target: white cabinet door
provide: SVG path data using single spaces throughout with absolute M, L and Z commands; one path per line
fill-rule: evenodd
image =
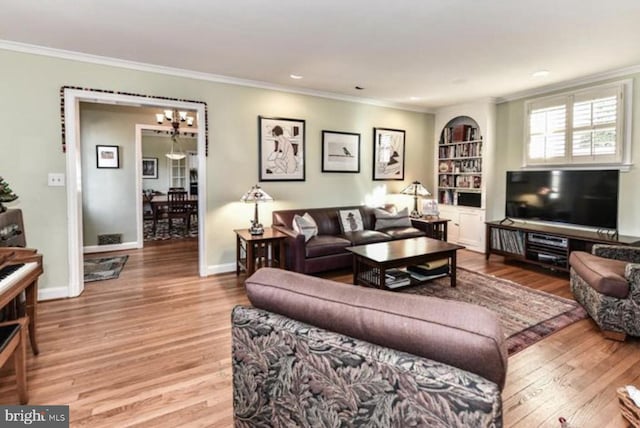
M 465 245 L 468 249 L 481 252 L 484 252 L 485 248 L 484 241 L 485 239 L 484 210 L 461 210 L 459 213 L 459 230 L 458 243 L 461 245 Z
M 446 219 L 450 220 L 447 225 L 447 241 L 453 243 L 457 243 L 459 236 L 459 222 L 458 209 L 453 206 L 443 205 L 439 205 L 439 210 L 440 212 L 439 217 L 442 219 Z

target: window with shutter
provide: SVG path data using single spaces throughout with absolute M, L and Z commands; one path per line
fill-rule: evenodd
M 623 81 L 556 96 L 532 100 L 525 103 L 527 113 L 525 159 L 525 166 L 600 164 L 604 165 L 621 164 L 625 158 L 630 159 L 630 154 L 624 152 L 630 149 L 629 137 L 624 128 L 624 119 L 630 115 L 630 106 L 625 106 L 624 99 L 625 92 L 630 90 L 630 81 Z

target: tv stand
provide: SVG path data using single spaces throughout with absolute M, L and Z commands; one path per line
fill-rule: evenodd
M 590 252 L 593 244 L 602 244 L 636 246 L 640 246 L 640 237 L 621 236 L 616 232 L 612 234 L 595 231 L 582 230 L 549 225 L 533 224 L 518 222 L 505 223 L 504 220 L 486 222 L 486 247 L 485 256 L 488 261 L 491 254 L 499 254 L 511 259 L 546 267 L 565 272 L 569 272 L 569 256 L 572 251 L 585 251 Z

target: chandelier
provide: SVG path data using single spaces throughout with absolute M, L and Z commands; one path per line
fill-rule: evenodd
M 156 120 L 158 124 L 163 124 L 165 120 L 170 121 L 173 129 L 171 135 L 171 151 L 165 155 L 168 159 L 177 160 L 184 159 L 186 155 L 181 148 L 180 142 L 178 137 L 180 133 L 179 128 L 181 122 L 186 122 L 189 127 L 193 126 L 194 122 L 194 117 L 188 115 L 187 111 L 179 111 L 176 109 L 172 110 L 168 109 L 161 113 L 156 114 Z

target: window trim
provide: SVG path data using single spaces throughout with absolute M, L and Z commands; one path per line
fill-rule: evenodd
M 571 167 L 593 168 L 602 167 L 630 170 L 631 164 L 631 154 L 632 142 L 631 138 L 633 79 L 624 79 L 591 86 L 575 90 L 563 92 L 527 100 L 524 104 L 524 124 L 523 129 L 524 133 L 522 145 L 522 167 L 542 169 L 546 168 Z M 596 97 L 603 92 L 609 91 L 614 89 L 618 96 L 616 131 L 619 136 L 616 146 L 616 153 L 611 161 L 596 160 L 585 162 L 585 158 L 578 156 L 574 159 L 573 154 L 573 106 L 574 102 Z M 564 103 L 566 110 L 565 147 L 565 154 L 564 158 L 544 159 L 535 162 L 529 158 L 530 130 L 530 110 L 543 108 Z

